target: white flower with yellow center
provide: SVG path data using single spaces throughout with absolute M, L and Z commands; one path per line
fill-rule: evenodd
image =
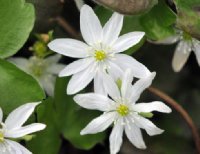
M 11 62 L 21 69 L 35 78 L 43 89 L 46 91 L 49 96 L 53 96 L 54 95 L 54 91 L 55 81 L 57 75 L 65 66 L 66 65 L 59 64 L 58 61 L 60 60 L 61 56 L 57 54 L 57 55 L 50 56 L 46 58 L 39 58 L 35 56 L 30 57 L 29 59 L 18 57 L 14 58 L 10 58 L 9 61 Z
M 112 16 L 102 29 L 102 27 L 99 20 L 93 11 L 88 5 L 84 5 L 81 9 L 80 14 L 80 27 L 83 38 L 86 43 L 77 40 L 71 39 L 57 39 L 53 41 L 48 44 L 49 48 L 54 51 L 63 55 L 74 58 L 82 58 L 68 65 L 65 69 L 61 71 L 59 75 L 60 77 L 73 75 L 68 85 L 67 90 L 67 94 L 74 94 L 78 92 L 84 88 L 94 79 L 94 86 L 95 92 L 99 93 L 103 93 L 102 81 L 103 79 L 103 71 L 108 73 L 117 79 L 121 76 L 126 68 L 131 68 L 133 73 L 135 77 L 140 78 L 144 78 L 150 74 L 150 71 L 142 64 L 137 61 L 133 58 L 127 55 L 121 53 L 139 42 L 144 36 L 144 32 L 132 32 L 123 35 L 119 37 L 120 32 L 122 28 L 123 20 L 123 16 L 115 12 Z
M 141 92 L 151 84 L 154 77 L 156 73 L 152 73 L 152 74 L 146 78 L 138 80 L 133 86 L 132 83 L 133 77 L 130 70 L 125 72 L 125 73 L 122 79 L 121 86 L 118 86 L 113 79 L 109 76 L 105 74 L 105 88 L 110 97 L 104 95 L 93 93 L 83 94 L 79 94 L 74 97 L 75 102 L 84 108 L 98 110 L 105 112 L 100 116 L 91 121 L 81 132 L 82 135 L 87 134 L 93 134 L 104 131 L 107 128 L 114 123 L 114 126 L 111 133 L 110 138 L 110 153 L 115 154 L 119 152 L 122 142 L 123 131 L 125 130 L 126 135 L 132 144 L 141 149 L 145 149 L 146 148 L 141 132 L 140 128 L 145 129 L 150 136 L 160 134 L 164 131 L 157 127 L 149 120 L 145 117 L 152 115 L 151 111 L 156 111 L 166 113 L 170 113 L 171 109 L 163 103 L 158 101 L 147 103 L 140 103 L 136 104 L 135 102 L 139 99 Z
M 191 52 L 194 51 L 199 67 L 200 65 L 200 41 L 194 38 L 188 34 L 184 32 L 178 30 L 177 35 L 173 36 L 157 42 L 155 43 L 162 44 L 172 44 L 178 42 L 178 44 L 175 50 L 172 62 L 172 66 L 174 71 L 177 72 L 179 72 L 183 67 L 187 61 Z
M 39 123 L 35 123 L 24 126 L 22 126 L 27 120 L 33 112 L 35 108 L 39 103 L 28 103 L 26 104 L 21 106 L 16 109 L 9 114 L 4 123 L 2 122 L 3 118 L 3 113 L 0 107 L 0 154 L 32 154 L 31 152 L 24 147 L 18 143 L 14 141 L 11 140 L 23 137 L 26 135 L 45 129 L 46 125 Z

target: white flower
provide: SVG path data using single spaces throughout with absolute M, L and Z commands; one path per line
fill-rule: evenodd
M 65 66 L 66 65 L 58 64 L 58 62 L 61 57 L 61 56 L 57 54 L 57 55 L 50 56 L 44 59 L 33 56 L 29 58 L 30 59 L 15 57 L 17 58 L 10 58 L 9 61 L 13 63 L 24 71 L 31 75 L 37 80 L 41 87 L 43 87 L 49 96 L 53 96 L 56 76 Z
M 67 90 L 67 94 L 74 94 L 78 92 L 84 88 L 94 79 L 94 88 L 95 92 L 99 93 L 103 92 L 102 82 L 102 78 L 103 72 L 107 72 L 115 78 L 119 78 L 123 73 L 126 68 L 131 68 L 135 77 L 139 78 L 143 78 L 149 75 L 150 72 L 145 66 L 129 56 L 121 53 L 136 44 L 141 40 L 144 35 L 144 32 L 133 32 L 123 35 L 119 37 L 120 32 L 122 28 L 123 20 L 123 16 L 115 12 L 112 16 L 102 29 L 102 27 L 99 20 L 90 7 L 85 5 L 81 8 L 80 15 L 80 27 L 82 35 L 86 43 L 77 40 L 71 39 L 57 39 L 49 43 L 48 45 L 50 49 L 56 52 L 69 57 L 78 58 L 82 58 L 68 65 L 65 69 L 61 71 L 59 75 L 60 77 L 73 75 L 68 85 Z
M 184 32 L 178 30 L 177 35 L 170 37 L 160 41 L 158 41 L 155 43 L 162 44 L 172 44 L 178 42 L 179 42 L 175 50 L 174 57 L 173 55 L 172 65 L 173 69 L 175 72 L 179 72 L 183 67 L 187 61 L 191 52 L 191 51 L 195 51 L 194 52 L 196 56 L 197 61 L 200 67 L 200 41 L 196 40 L 198 39 L 193 38 L 188 34 Z
M 132 75 L 130 70 L 128 70 L 123 77 L 122 81 L 121 88 L 118 87 L 110 76 L 106 75 L 105 86 L 108 93 L 110 97 L 104 95 L 93 93 L 83 94 L 79 94 L 74 97 L 75 102 L 84 108 L 98 110 L 105 112 L 100 116 L 91 121 L 81 132 L 82 135 L 87 134 L 93 134 L 104 131 L 107 128 L 114 122 L 114 127 L 112 130 L 110 137 L 110 154 L 116 154 L 119 150 L 122 143 L 122 139 L 123 131 L 125 130 L 126 135 L 132 144 L 141 149 L 145 149 L 146 148 L 141 132 L 140 128 L 145 129 L 150 136 L 160 134 L 164 131 L 154 125 L 151 121 L 147 119 L 141 115 L 145 115 L 152 114 L 149 112 L 156 111 L 166 113 L 170 113 L 171 109 L 163 103 L 158 101 L 147 103 L 140 103 L 136 104 L 136 102 L 140 96 L 141 92 L 150 85 L 156 73 L 152 73 L 149 77 L 142 79 L 138 80 L 134 85 L 131 84 L 133 79 Z
M 45 129 L 46 125 L 39 123 L 35 123 L 24 126 L 22 126 L 27 120 L 33 112 L 35 108 L 39 103 L 28 103 L 26 104 L 21 106 L 16 109 L 9 114 L 4 123 L 2 122 L 3 118 L 3 113 L 0 107 L 0 154 L 32 154 L 31 152 L 17 142 L 10 140 L 13 139 L 19 138 L 32 133 Z

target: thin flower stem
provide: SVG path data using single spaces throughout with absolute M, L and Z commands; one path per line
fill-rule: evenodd
M 192 119 L 184 108 L 177 102 L 169 96 L 160 90 L 156 88 L 152 87 L 151 87 L 147 89 L 149 90 L 149 91 L 154 94 L 161 98 L 178 112 L 186 122 L 190 128 L 192 133 L 193 137 L 196 147 L 196 148 L 198 152 L 198 154 L 200 154 L 200 139 L 197 127 L 195 125 Z
M 57 17 L 50 20 L 52 21 L 56 21 L 58 24 L 60 26 L 68 33 L 74 38 L 76 39 L 80 39 L 81 41 L 81 37 L 80 33 L 77 32 L 64 18 L 60 16 Z

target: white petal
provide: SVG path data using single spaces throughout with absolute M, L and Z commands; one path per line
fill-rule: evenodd
M 131 143 L 135 146 L 140 149 L 146 149 L 146 146 L 144 142 L 140 128 L 139 128 L 133 123 L 128 124 L 130 125 L 130 127 L 126 126 L 125 127 L 125 132 L 127 136 L 127 137 Z
M 104 75 L 101 71 L 97 71 L 97 72 L 94 78 L 94 92 L 99 94 L 106 95 L 105 89 L 103 83 L 102 85 L 103 81 L 103 75 Z
M 59 64 L 52 64 L 54 65 L 50 65 L 47 69 L 47 72 L 53 74 L 57 75 L 58 74 L 59 74 L 61 70 L 63 70 L 66 66 L 67 65 Z
M 189 42 L 181 41 L 180 42 L 177 46 L 175 51 L 174 54 L 172 62 L 172 66 L 174 71 L 177 72 L 178 72 L 182 69 L 188 58 L 192 49 L 190 48 L 192 48 L 190 43 Z
M 29 63 L 28 59 L 24 58 L 16 57 L 18 58 L 9 58 L 8 61 L 14 64 L 21 69 L 26 72 L 28 72 L 29 71 L 27 67 L 28 63 Z
M 130 97 L 131 93 L 132 83 L 133 79 L 133 75 L 130 69 L 127 69 L 122 79 L 122 83 L 121 92 L 123 98 L 126 99 Z
M 173 44 L 180 40 L 180 35 L 173 35 L 175 36 L 168 37 L 164 39 L 157 41 L 152 42 L 151 40 L 151 42 L 155 44 L 161 44 L 168 45 Z
M 118 88 L 116 83 L 112 77 L 106 74 L 105 74 L 103 78 L 103 82 L 105 89 L 106 93 L 109 94 L 110 97 L 112 97 L 112 99 L 117 100 L 120 98 L 121 98 L 119 88 Z
M 126 50 L 140 42 L 140 41 L 143 37 L 146 34 L 143 32 L 133 32 L 125 34 L 121 36 L 120 36 L 114 44 L 113 47 L 113 51 L 114 49 L 116 53 L 122 52 Z
M 44 77 L 40 79 L 40 81 L 42 85 L 42 86 L 48 95 L 49 96 L 54 96 L 54 89 L 55 85 L 56 77 L 52 75 L 48 75 L 44 76 Z
M 78 9 L 80 10 L 83 5 L 85 4 L 83 0 L 75 0 L 75 3 Z
M 86 94 L 79 94 L 74 97 L 74 101 L 82 107 L 84 108 L 96 110 L 105 111 L 110 111 L 112 108 L 112 106 L 114 102 L 107 97 L 100 94 L 90 93 Z
M 2 122 L 3 118 L 3 112 L 0 106 L 0 124 Z
M 21 106 L 16 109 L 10 113 L 5 121 L 6 128 L 9 130 L 19 128 L 23 125 L 33 112 L 36 106 L 40 103 L 42 102 L 38 102 L 36 103 L 28 103 Z
M 111 154 L 115 154 L 118 153 L 122 144 L 123 138 L 122 139 L 123 135 L 123 132 L 124 128 L 122 124 L 118 121 L 114 126 L 112 130 L 111 134 L 109 138 L 110 146 L 110 152 Z
M 73 74 L 77 73 L 85 69 L 93 62 L 92 58 L 84 58 L 86 59 L 81 59 L 73 62 L 68 65 L 59 73 L 59 77 L 69 76 Z
M 17 129 L 9 130 L 5 132 L 5 137 L 12 138 L 17 138 L 22 137 L 29 134 L 42 130 L 46 128 L 46 125 L 39 123 L 34 123 L 23 127 L 21 127 Z
M 122 15 L 118 13 L 113 13 L 112 17 L 111 17 L 105 25 L 103 29 L 103 40 L 101 40 L 105 43 L 103 44 L 112 45 L 113 42 L 117 40 L 119 35 L 122 28 L 123 22 L 123 15 Z
M 127 70 L 125 69 L 129 68 L 131 69 L 134 76 L 134 77 L 141 78 L 147 78 L 145 77 L 149 76 L 150 72 L 144 65 L 136 60 L 132 57 L 124 54 L 117 54 L 115 55 L 116 59 L 112 61 L 115 63 L 119 66 L 120 66 L 122 70 Z
M 47 63 L 52 64 L 56 63 L 60 60 L 62 56 L 58 54 L 53 54 L 55 55 L 49 56 L 48 57 L 44 59 Z
M 6 138 L 6 142 L 9 144 L 10 148 L 10 151 L 11 149 L 10 153 L 1 153 L 4 154 L 32 154 L 32 152 L 31 152 L 27 149 L 18 143 L 14 141 L 8 140 Z
M 77 58 L 83 58 L 88 56 L 88 54 L 87 49 L 88 51 L 88 46 L 84 43 L 80 41 L 72 39 L 56 39 L 52 41 L 48 44 L 48 46 L 49 48 L 55 52 L 56 52 L 60 54 L 70 57 Z
M 109 127 L 113 122 L 115 119 L 116 113 L 114 112 L 107 112 L 109 113 L 105 113 L 98 117 L 94 119 L 81 131 L 81 135 L 90 134 L 95 134 L 103 131 Z
M 141 94 L 145 89 L 151 85 L 152 81 L 154 78 L 156 74 L 155 72 L 151 73 L 148 77 L 141 79 L 140 79 L 132 86 L 131 91 L 131 95 L 130 99 L 132 103 L 136 103 L 134 102 L 137 101 L 139 98 Z
M 121 79 L 124 73 L 122 69 L 116 64 L 110 61 L 108 63 L 109 66 L 107 70 L 109 75 L 111 75 L 114 80 L 117 81 L 119 79 Z
M 73 75 L 68 84 L 67 89 L 67 94 L 69 95 L 74 94 L 85 88 L 93 79 L 96 73 L 95 67 L 93 63 L 92 65 L 94 66 L 91 66 L 84 70 L 78 73 Z
M 200 41 L 196 40 L 195 40 L 193 44 L 194 44 L 194 52 L 196 56 L 197 61 L 200 67 Z
M 95 14 L 91 7 L 87 6 L 89 5 L 85 5 L 81 8 L 80 15 L 80 27 L 82 35 L 84 39 L 89 45 L 93 45 L 93 44 L 98 42 L 101 41 L 102 37 L 102 27 L 100 22 L 98 18 Z
M 172 110 L 166 105 L 162 102 L 156 101 L 149 103 L 139 103 L 134 105 L 133 107 L 135 111 L 140 112 L 149 112 L 156 111 L 166 113 L 170 113 Z
M 137 126 L 146 130 L 147 134 L 151 136 L 160 134 L 164 132 L 165 131 L 157 127 L 149 120 L 140 116 L 136 116 L 138 117 L 134 117 L 135 123 Z

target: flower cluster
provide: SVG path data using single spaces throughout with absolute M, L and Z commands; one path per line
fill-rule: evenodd
M 166 113 L 170 113 L 171 109 L 163 103 L 158 101 L 147 103 L 135 103 L 139 98 L 141 93 L 148 87 L 150 86 L 155 76 L 156 72 L 151 72 L 142 64 L 130 56 L 121 53 L 140 42 L 144 35 L 144 32 L 132 32 L 119 36 L 123 22 L 123 15 L 116 13 L 113 14 L 106 24 L 102 27 L 101 23 L 91 8 L 84 4 L 80 11 L 80 27 L 83 38 L 86 43 L 72 39 L 56 39 L 50 42 L 48 45 L 50 49 L 60 54 L 70 57 L 79 59 L 70 64 L 59 73 L 60 78 L 61 77 L 73 75 L 68 84 L 67 89 L 67 95 L 75 94 L 86 87 L 91 82 L 94 80 L 94 93 L 78 94 L 74 97 L 74 101 L 81 106 L 88 109 L 104 111 L 104 113 L 90 122 L 81 132 L 81 135 L 88 134 L 94 134 L 103 131 L 114 123 L 113 129 L 110 136 L 110 153 L 115 154 L 119 152 L 122 142 L 123 130 L 132 144 L 141 149 L 145 149 L 146 146 L 143 140 L 140 128 L 145 129 L 150 136 L 160 134 L 164 131 L 155 126 L 145 115 L 152 115 L 151 111 L 156 111 Z M 133 86 L 132 83 L 134 77 L 138 79 Z
M 17 139 L 25 136 L 32 133 L 45 129 L 46 125 L 40 123 L 36 123 L 30 124 L 26 126 L 22 126 L 27 120 L 33 112 L 35 108 L 40 102 L 36 102 L 38 103 L 28 103 L 19 107 L 10 113 L 6 119 L 5 122 L 2 122 L 3 118 L 3 113 L 1 107 L 0 110 L 0 153 L 3 154 L 31 154 L 31 152 L 18 143 L 14 141 L 11 140 L 13 139 Z

